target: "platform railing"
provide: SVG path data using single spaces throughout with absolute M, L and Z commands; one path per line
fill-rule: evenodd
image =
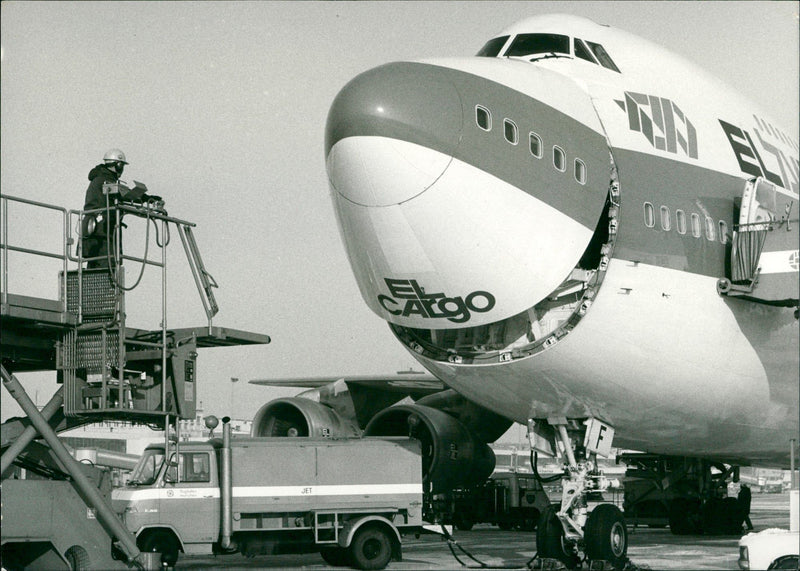
M 66 291 L 66 280 L 69 258 L 69 247 L 71 243 L 71 232 L 68 224 L 69 216 L 67 209 L 47 203 L 6 195 L 0 195 L 2 206 L 2 241 L 0 245 L 2 252 L 2 267 L 0 271 L 2 275 L 2 303 L 5 307 L 8 303 L 9 287 L 9 262 L 8 257 L 9 251 L 60 260 L 62 264 L 62 291 Z M 61 213 L 61 221 L 62 249 L 61 253 L 30 248 L 19 245 L 12 245 L 9 241 L 9 223 L 10 219 L 9 210 L 10 203 L 24 204 Z M 62 311 L 66 312 L 66 298 L 62 296 L 60 301 Z

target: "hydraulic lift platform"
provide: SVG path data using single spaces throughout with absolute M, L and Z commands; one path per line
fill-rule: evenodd
M 0 351 L 3 384 L 27 415 L 2 425 L 3 533 L 2 544 L 3 561 L 13 561 L 18 568 L 110 569 L 118 567 L 159 568 L 159 559 L 141 551 L 110 506 L 108 495 L 98 488 L 56 435 L 62 430 L 97 421 L 121 420 L 163 428 L 166 448 L 179 446 L 179 420 L 196 417 L 197 349 L 270 343 L 267 335 L 213 325 L 213 318 L 219 310 L 212 290 L 218 286 L 204 265 L 192 231 L 194 224 L 167 215 L 159 198 L 127 202 L 128 189 L 121 183 L 103 185 L 107 207 L 93 211 L 69 210 L 58 206 L 7 195 L 0 196 L 2 211 L 2 263 L 0 285 Z M 167 329 L 167 250 L 171 230 L 179 236 L 207 317 L 207 325 L 190 328 Z M 9 253 L 26 268 L 47 257 L 60 263 L 58 300 L 30 296 L 28 291 L 10 291 Z M 146 268 L 155 266 L 161 274 L 161 321 L 155 329 L 140 329 L 127 326 L 127 314 L 135 314 L 137 309 L 126 305 L 126 293 L 137 287 Z M 34 439 L 43 437 L 62 471 L 49 485 L 36 480 L 8 480 L 13 464 L 21 462 Z M 36 216 L 52 217 L 39 225 L 61 233 L 59 252 L 37 249 L 9 234 L 9 221 L 33 223 Z M 45 408 L 38 410 L 14 372 L 55 371 L 59 387 Z M 160 256 L 149 260 L 147 246 L 142 258 L 122 253 L 122 228 L 144 223 L 149 247 L 151 225 Z M 106 223 L 107 254 L 89 259 L 82 254 L 83 232 L 72 228 L 86 228 L 85 220 L 101 213 Z M 141 273 L 133 286 L 125 287 L 126 262 Z M 33 514 L 53 514 L 50 521 L 32 521 Z

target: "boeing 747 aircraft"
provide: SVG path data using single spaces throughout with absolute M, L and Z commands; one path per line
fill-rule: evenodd
M 523 20 L 489 40 L 475 57 L 395 62 L 365 72 L 343 87 L 331 106 L 326 129 L 326 166 L 341 233 L 363 300 L 432 376 L 414 402 L 385 408 L 397 399 L 373 400 L 358 396 L 381 379 L 342 379 L 351 392 L 350 410 L 329 408 L 336 417 L 349 414 L 370 434 L 424 433 L 434 455 L 468 458 L 478 467 L 487 464 L 481 446 L 501 434 L 511 420 L 527 425 L 536 449 L 566 458 L 562 505 L 541 516 L 537 538 L 539 553 L 574 565 L 581 555 L 621 563 L 628 542 L 621 512 L 608 504 L 587 512 L 586 494 L 608 486 L 594 460 L 613 446 L 647 452 L 639 460 L 642 467 L 668 466 L 657 480 L 670 491 L 669 520 L 674 534 L 736 528 L 741 522 L 734 502 L 720 499 L 717 493 L 740 465 L 788 466 L 791 439 L 798 439 L 798 265 L 798 143 L 795 134 L 702 69 L 663 48 L 621 30 L 574 16 L 550 15 Z

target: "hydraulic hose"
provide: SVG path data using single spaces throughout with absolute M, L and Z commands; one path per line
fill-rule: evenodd
M 549 483 L 557 481 L 563 478 L 563 475 L 559 474 L 545 478 L 541 477 L 539 473 L 537 464 L 538 460 L 538 452 L 535 452 L 532 448 L 531 453 L 531 464 L 533 473 L 537 480 L 540 484 Z

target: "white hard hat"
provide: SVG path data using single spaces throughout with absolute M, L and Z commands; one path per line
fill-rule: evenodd
M 124 164 L 129 164 L 126 160 L 125 154 L 119 149 L 114 148 L 107 151 L 104 156 L 103 159 L 105 163 L 114 162 L 121 162 Z

